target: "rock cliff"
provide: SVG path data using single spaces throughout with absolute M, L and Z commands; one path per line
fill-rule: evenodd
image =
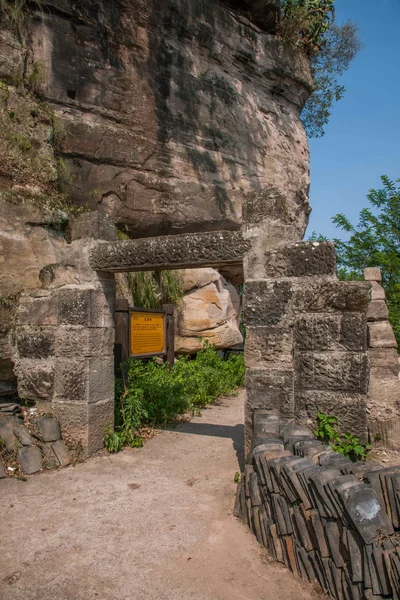
M 260 0 L 239 13 L 237 1 L 189 0 L 106 0 L 79 2 L 72 0 L 48 0 L 39 11 L 33 1 L 23 27 L 0 29 L 0 245 L 2 269 L 0 276 L 0 378 L 6 391 L 13 388 L 12 359 L 13 311 L 18 293 L 41 288 L 40 271 L 48 265 L 64 263 L 69 215 L 73 206 L 104 210 L 133 237 L 189 232 L 241 228 L 243 206 L 249 201 L 252 206 L 249 221 L 268 220 L 268 246 L 302 238 L 308 220 L 309 152 L 299 113 L 312 87 L 308 62 L 284 47 L 273 34 L 276 20 L 259 20 L 265 5 L 272 16 L 277 6 L 276 0 Z

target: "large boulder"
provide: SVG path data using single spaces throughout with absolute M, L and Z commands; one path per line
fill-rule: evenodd
M 177 312 L 176 325 L 175 347 L 177 352 L 192 353 L 200 350 L 205 340 L 215 345 L 217 349 L 224 349 L 242 343 L 243 339 L 238 326 L 238 313 L 240 305 L 240 298 L 235 288 L 230 284 L 214 269 L 208 268 L 206 269 L 188 269 L 182 272 L 185 294 Z

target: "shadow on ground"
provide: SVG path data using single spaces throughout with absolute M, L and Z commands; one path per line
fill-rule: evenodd
M 240 470 L 243 471 L 245 463 L 244 454 L 244 424 L 237 424 L 234 426 L 222 425 L 206 423 L 192 422 L 186 422 L 188 423 L 181 424 L 174 428 L 166 428 L 170 431 L 177 431 L 190 434 L 213 437 L 228 438 L 232 439 L 233 444 L 233 448 L 236 454 Z

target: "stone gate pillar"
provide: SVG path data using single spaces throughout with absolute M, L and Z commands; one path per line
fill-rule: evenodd
M 379 268 L 371 267 L 364 270 L 365 280 L 371 285 L 370 296 L 370 302 L 367 316 L 368 324 L 368 341 L 371 370 L 368 397 L 368 427 L 372 441 L 379 441 L 389 448 L 400 449 L 400 400 L 399 359 L 396 339 L 391 325 L 388 319 L 389 315 L 384 288 L 382 286 L 382 275 Z
M 102 448 L 105 428 L 114 424 L 114 312 L 115 282 L 113 273 L 95 272 L 89 265 L 88 257 L 95 240 L 103 239 L 116 240 L 115 228 L 111 219 L 96 212 L 81 215 L 72 223 L 71 235 L 72 241 L 65 249 L 65 254 L 61 263 L 46 266 L 40 273 L 42 290 L 25 293 L 21 296 L 17 312 L 15 359 L 19 395 L 23 398 L 36 400 L 44 411 L 52 413 L 60 420 L 64 437 L 81 442 L 86 453 L 90 454 Z
M 335 415 L 339 418 L 341 428 L 357 434 L 365 440 L 367 433 L 366 395 L 368 388 L 369 367 L 367 349 L 367 330 L 366 313 L 368 306 L 368 285 L 361 282 L 341 282 L 337 280 L 334 248 L 332 243 L 307 242 L 287 245 L 277 242 L 274 249 L 270 248 L 271 242 L 260 227 L 248 228 L 246 233 L 254 242 L 244 261 L 245 284 L 244 289 L 244 317 L 247 333 L 245 349 L 247 402 L 245 409 L 245 444 L 247 453 L 251 442 L 254 410 L 259 409 L 277 409 L 283 418 L 314 422 L 318 410 Z

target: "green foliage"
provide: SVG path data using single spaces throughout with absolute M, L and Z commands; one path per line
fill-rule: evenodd
M 311 55 L 320 50 L 325 41 L 325 36 L 331 27 L 334 20 L 334 0 L 282 0 L 281 5 L 281 24 L 279 32 L 284 40 L 297 47 L 302 49 L 306 54 Z
M 5 27 L 13 31 L 21 41 L 25 33 L 27 17 L 31 15 L 34 9 L 42 11 L 42 2 L 39 0 L 0 0 L 0 14 L 1 20 Z
M 371 208 L 364 208 L 359 215 L 359 223 L 354 225 L 342 214 L 338 214 L 332 219 L 334 224 L 345 232 L 349 237 L 348 241 L 334 239 L 337 257 L 338 271 L 338 277 L 342 280 L 363 280 L 363 270 L 368 267 L 379 267 L 382 271 L 382 282 L 385 289 L 389 311 L 389 317 L 400 349 L 400 186 L 386 176 L 382 176 L 383 189 L 377 190 L 372 189 L 367 196 Z M 311 239 L 326 239 L 313 233 Z
M 339 436 L 336 430 L 337 422 L 337 418 L 332 416 L 327 415 L 321 412 L 318 412 L 317 417 L 317 428 L 314 432 L 315 437 L 319 440 L 325 443 L 336 442 Z
M 321 412 L 317 412 L 317 428 L 314 432 L 316 438 L 331 445 L 332 449 L 339 453 L 340 453 L 354 461 L 361 460 L 365 460 L 368 453 L 371 449 L 370 444 L 362 444 L 358 437 L 350 433 L 339 433 L 337 429 L 338 421 L 336 417 L 327 415 Z
M 161 271 L 157 272 L 149 271 L 147 272 L 141 272 L 129 273 L 128 279 L 134 305 L 144 308 L 151 308 L 155 309 L 162 308 L 163 304 L 167 303 L 178 304 L 182 298 L 184 293 L 182 276 L 178 272 L 170 271 Z
M 146 426 L 154 427 L 164 425 L 189 411 L 195 414 L 220 396 L 231 393 L 238 387 L 243 385 L 245 369 L 243 355 L 233 355 L 224 361 L 217 353 L 214 347 L 205 344 L 202 350 L 197 354 L 195 359 L 181 357 L 176 360 L 174 367 L 170 369 L 168 363 L 158 364 L 154 359 L 148 362 L 130 359 L 121 364 L 123 378 L 116 383 L 116 401 L 115 432 L 108 429 L 105 433 L 105 446 L 111 452 L 117 452 L 126 445 L 136 446 L 143 442 L 139 431 Z
M 357 28 L 351 21 L 339 26 L 333 24 L 325 36 L 324 42 L 319 51 L 311 58 L 312 70 L 315 88 L 302 110 L 301 117 L 307 133 L 309 137 L 322 137 L 324 133 L 324 128 L 330 117 L 333 104 L 343 98 L 345 87 L 339 83 L 339 78 L 347 70 L 362 47 L 358 34 Z
M 277 34 L 287 43 L 310 58 L 315 87 L 314 91 L 304 106 L 302 113 L 302 120 L 309 137 L 320 137 L 324 135 L 324 128 L 330 118 L 332 105 L 343 97 L 345 90 L 344 86 L 339 84 L 339 77 L 349 68 L 351 63 L 361 48 L 357 27 L 350 21 L 338 26 L 335 22 L 334 0 L 281 0 L 281 21 Z
M 239 472 L 235 472 L 234 479 L 234 483 L 239 483 L 240 481 L 240 477 L 241 477 Z

